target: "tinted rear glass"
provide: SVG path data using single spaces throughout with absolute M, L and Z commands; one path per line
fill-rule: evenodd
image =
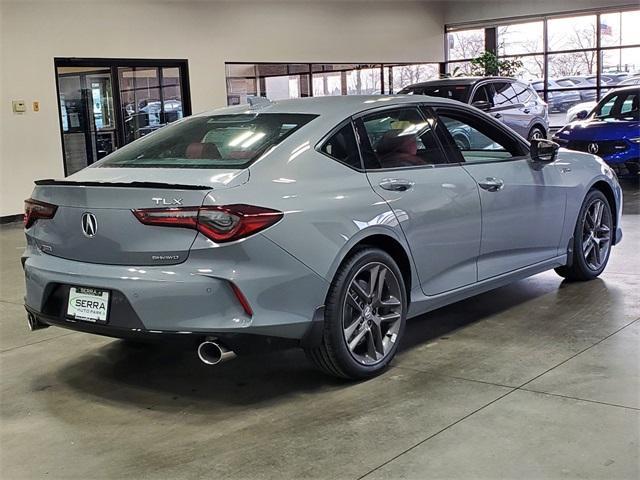
M 189 118 L 179 123 L 165 127 L 109 155 L 95 166 L 112 168 L 123 167 L 150 168 L 243 168 L 249 165 L 267 150 L 312 120 L 316 115 L 300 114 L 251 113 L 245 114 L 202 116 Z
M 408 89 L 410 88 L 405 89 L 400 92 L 402 94 L 417 94 L 438 97 L 466 102 L 468 97 L 469 89 L 470 89 L 468 85 L 430 85 Z

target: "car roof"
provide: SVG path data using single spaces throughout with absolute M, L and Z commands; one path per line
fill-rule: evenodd
M 605 95 L 607 96 L 620 93 L 636 91 L 636 92 L 640 90 L 640 87 L 637 85 L 626 85 L 628 86 L 623 86 L 619 87 L 613 86 L 612 90 Z
M 313 97 L 275 101 L 271 102 L 266 101 L 253 106 L 247 105 L 242 105 L 220 108 L 202 113 L 198 115 L 209 115 L 271 113 L 307 114 L 344 118 L 375 108 L 389 106 L 425 103 L 445 105 L 460 105 L 459 102 L 438 97 L 433 97 L 421 95 L 349 95 L 347 96 L 335 96 Z
M 619 85 L 625 86 L 628 85 L 635 85 L 640 79 L 640 75 L 635 75 L 624 79 L 625 80 L 620 81 Z
M 452 77 L 439 79 L 435 79 L 410 85 L 402 88 L 404 89 L 421 87 L 425 86 L 444 85 L 473 85 L 481 81 L 490 80 L 518 81 L 519 80 L 511 77 L 494 76 L 482 77 L 468 76 L 470 77 Z

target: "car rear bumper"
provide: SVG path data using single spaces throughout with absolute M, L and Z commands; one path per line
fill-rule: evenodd
M 309 329 L 307 334 L 301 339 L 277 337 L 246 332 L 237 333 L 225 332 L 186 332 L 162 331 L 119 327 L 112 325 L 102 325 L 66 319 L 40 313 L 26 306 L 30 326 L 33 330 L 45 328 L 52 326 L 68 329 L 73 331 L 145 343 L 171 344 L 173 346 L 188 349 L 196 349 L 198 345 L 206 339 L 214 338 L 221 344 L 239 354 L 294 347 L 309 344 L 316 344 L 319 340 L 316 336 L 316 329 Z M 36 323 L 37 327 L 33 328 L 32 323 Z
M 301 340 L 310 327 L 315 311 L 323 304 L 327 286 L 326 281 L 265 237 L 258 235 L 243 242 L 222 247 L 196 241 L 187 261 L 178 265 L 145 267 L 93 264 L 64 259 L 43 253 L 30 243 L 23 257 L 26 282 L 25 308 L 46 324 L 122 338 L 153 335 L 171 339 L 182 335 L 253 334 Z M 67 318 L 66 311 L 70 286 L 82 286 L 108 290 L 111 294 L 109 317 L 106 324 L 78 321 Z M 245 310 L 232 285 L 240 290 L 250 306 L 250 313 Z

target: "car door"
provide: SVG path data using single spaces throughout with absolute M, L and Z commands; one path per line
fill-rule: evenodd
M 559 245 L 564 221 L 566 195 L 559 171 L 554 163 L 542 164 L 531 160 L 526 144 L 496 123 L 473 112 L 452 107 L 438 107 L 436 111 L 438 117 L 437 128 L 444 132 L 450 157 L 457 156 L 465 171 L 471 175 L 478 185 L 482 209 L 482 233 L 478 265 L 478 279 L 483 280 L 554 258 L 567 247 Z M 469 138 L 483 138 L 482 142 L 476 143 L 472 141 L 468 148 L 463 148 L 454 138 L 462 128 L 473 133 Z
M 529 112 L 525 113 L 524 105 L 518 98 L 516 91 L 513 87 L 512 82 L 506 81 L 492 81 L 493 91 L 493 106 L 489 113 L 522 136 L 527 138 L 529 130 L 530 117 Z
M 523 136 L 527 139 L 532 127 L 536 124 L 543 125 L 545 132 L 548 132 L 548 122 L 545 113 L 545 108 L 534 89 L 520 82 L 514 82 L 512 85 L 515 91 L 519 101 L 519 109 L 523 115 L 526 115 L 526 123 L 524 123 L 527 134 Z
M 481 222 L 479 196 L 476 183 L 459 164 L 448 164 L 433 130 L 434 119 L 422 113 L 417 106 L 384 108 L 358 117 L 355 122 L 367 176 L 373 189 L 387 202 L 394 212 L 410 247 L 424 295 L 434 295 L 477 282 L 476 258 L 480 247 Z

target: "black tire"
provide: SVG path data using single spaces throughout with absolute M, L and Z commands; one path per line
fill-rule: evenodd
M 572 258 L 570 264 L 554 269 L 560 276 L 572 281 L 585 281 L 592 280 L 599 276 L 605 269 L 609 258 L 614 232 L 612 211 L 609 202 L 604 194 L 598 190 L 591 190 L 586 196 L 579 213 L 573 235 Z M 606 250 L 596 265 L 586 258 L 584 245 L 590 245 L 589 240 L 595 232 L 590 228 L 591 216 L 587 217 L 596 202 L 601 202 L 603 205 L 602 220 L 608 230 L 608 234 L 602 233 L 597 234 L 597 240 L 601 241 L 606 235 L 607 239 Z M 599 247 L 592 244 L 590 252 Z
M 625 164 L 625 165 L 630 175 L 636 176 L 639 174 L 640 170 L 640 163 L 638 162 L 629 162 Z
M 546 139 L 546 134 L 544 130 L 540 127 L 539 126 L 535 126 L 529 131 L 527 139 L 530 141 L 535 138 Z
M 407 296 L 402 274 L 394 259 L 385 251 L 375 248 L 366 247 L 350 255 L 343 263 L 336 274 L 329 289 L 325 305 L 324 324 L 321 342 L 318 347 L 305 349 L 307 356 L 319 369 L 332 376 L 356 380 L 371 378 L 383 372 L 394 357 L 403 334 L 406 320 Z M 359 276 L 367 273 L 367 268 L 375 268 L 375 264 L 387 268 L 382 283 L 386 285 L 386 275 L 392 274 L 387 282 L 393 282 L 394 290 L 399 296 L 400 305 L 394 308 L 401 308 L 399 319 L 392 322 L 395 334 L 391 333 L 391 326 L 384 334 L 387 324 L 377 330 L 384 353 L 381 359 L 365 364 L 364 360 L 358 361 L 356 354 L 347 345 L 345 321 L 349 321 L 350 326 L 358 321 L 351 322 L 348 313 L 356 311 L 351 302 L 356 297 L 349 290 L 353 288 L 353 282 L 358 281 Z M 374 337 L 373 328 L 365 326 L 354 330 L 357 336 L 368 328 L 370 332 L 363 337 L 364 343 Z M 361 307 L 359 318 L 363 319 L 361 324 L 365 323 L 366 318 Z M 389 294 L 388 299 L 395 298 L 390 288 L 385 291 Z M 383 307 L 379 307 L 377 317 L 384 316 L 381 312 Z M 368 318 L 375 309 L 370 308 Z M 387 351 L 382 344 L 383 340 L 386 342 Z M 373 325 L 370 319 L 368 325 Z

